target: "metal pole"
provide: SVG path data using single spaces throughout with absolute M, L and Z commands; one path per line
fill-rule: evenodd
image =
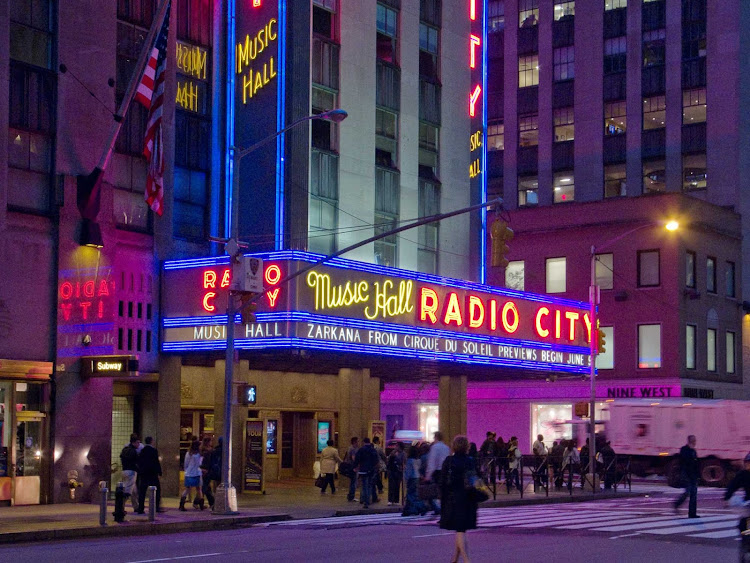
M 149 506 L 148 519 L 151 522 L 155 521 L 156 505 L 156 501 L 157 489 L 154 485 L 148 487 Z
M 597 305 L 597 292 L 595 266 L 596 260 L 596 247 L 591 245 L 590 273 L 589 304 L 590 308 L 589 315 L 591 323 L 590 336 L 590 392 L 591 390 L 589 413 L 590 422 L 589 451 L 589 470 L 591 474 L 592 494 L 596 493 L 596 445 L 595 414 L 596 392 L 596 370 L 595 361 L 597 346 L 595 331 L 597 328 L 596 309 Z
M 100 503 L 99 522 L 100 526 L 106 526 L 106 518 L 107 506 L 108 490 L 106 481 L 100 481 L 99 484 L 100 499 Z

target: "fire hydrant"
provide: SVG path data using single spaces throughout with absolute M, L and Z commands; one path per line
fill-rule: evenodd
M 117 485 L 115 495 L 115 509 L 113 513 L 114 520 L 119 523 L 122 523 L 125 519 L 126 512 L 124 507 L 125 503 L 125 495 L 123 483 L 120 481 Z
M 82 487 L 82 483 L 78 479 L 79 475 L 77 470 L 72 470 L 67 472 L 68 480 L 67 486 L 69 490 L 70 496 L 70 501 L 75 501 L 76 497 L 76 489 Z

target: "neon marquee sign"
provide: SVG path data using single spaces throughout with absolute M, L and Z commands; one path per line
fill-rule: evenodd
M 235 337 L 238 349 L 295 347 L 464 362 L 585 373 L 588 368 L 588 345 L 591 329 L 586 303 L 491 287 L 473 283 L 339 259 L 315 267 L 283 285 L 278 284 L 284 276 L 298 271 L 319 259 L 317 255 L 293 251 L 262 254 L 267 293 L 258 302 L 257 323 L 245 325 L 236 316 Z M 226 316 L 224 310 L 230 274 L 226 257 L 167 262 L 164 267 L 163 352 L 218 350 L 224 348 Z

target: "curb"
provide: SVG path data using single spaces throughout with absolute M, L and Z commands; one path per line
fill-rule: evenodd
M 42 530 L 23 532 L 12 532 L 0 534 L 0 544 L 64 540 L 85 538 L 112 537 L 122 537 L 138 535 L 150 535 L 174 533 L 189 531 L 204 531 L 236 528 L 263 523 L 291 520 L 292 516 L 288 514 L 269 514 L 271 515 L 226 517 L 217 517 L 211 519 L 161 523 L 156 522 L 111 524 L 104 526 L 81 528 Z
M 594 500 L 606 500 L 630 498 L 636 498 L 662 495 L 664 491 L 646 491 L 648 492 L 628 493 L 600 493 L 595 496 L 591 495 L 579 496 L 564 496 L 516 499 L 510 500 L 489 500 L 482 503 L 480 507 L 487 508 L 496 508 L 531 505 L 539 505 L 586 502 Z M 391 507 L 345 510 L 335 511 L 334 516 L 338 517 L 345 516 L 353 516 L 371 514 L 380 514 L 399 513 L 404 509 L 400 506 L 395 507 Z

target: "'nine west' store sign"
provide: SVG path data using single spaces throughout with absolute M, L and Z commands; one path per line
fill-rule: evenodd
M 284 278 L 318 260 L 318 255 L 287 251 L 262 254 L 266 292 L 258 301 L 257 323 L 241 325 L 238 316 L 235 328 L 235 347 L 243 349 L 292 347 L 509 366 L 588 374 L 590 325 L 587 303 L 486 286 L 474 283 L 340 259 L 318 266 L 286 283 L 278 283 Z M 225 348 L 226 292 L 231 278 L 227 257 L 208 258 L 165 262 L 163 272 L 164 296 L 162 349 L 166 352 L 214 350 Z

